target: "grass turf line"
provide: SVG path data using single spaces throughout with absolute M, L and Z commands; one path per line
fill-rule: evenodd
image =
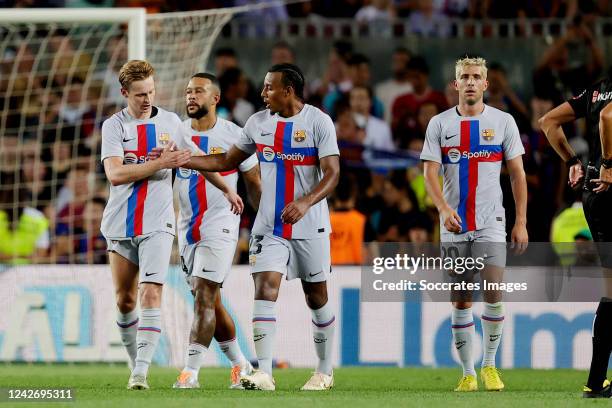
M 586 372 L 575 370 L 532 370 L 524 369 L 502 370 L 502 377 L 506 385 L 506 390 L 499 392 L 456 393 L 452 391 L 460 377 L 460 369 L 398 368 L 349 367 L 335 370 L 335 388 L 329 392 L 302 392 L 298 389 L 306 382 L 311 371 L 303 369 L 274 370 L 277 392 L 262 392 L 229 390 L 229 368 L 202 368 L 200 376 L 201 390 L 175 390 L 171 388 L 178 374 L 176 369 L 153 367 L 149 375 L 150 391 L 130 391 L 125 388 L 129 374 L 126 366 L 114 365 L 37 365 L 0 365 L 0 388 L 42 388 L 65 387 L 75 388 L 76 401 L 72 403 L 44 403 L 51 407 L 94 407 L 101 406 L 117 408 L 125 406 L 150 408 L 163 407 L 175 407 L 188 408 L 194 406 L 240 407 L 347 407 L 396 407 L 417 406 L 449 408 L 450 404 L 470 407 L 487 406 L 520 408 L 529 406 L 548 407 L 579 406 L 586 404 L 611 403 L 605 400 L 581 400 L 581 387 L 586 378 Z M 0 408 L 11 406 L 24 407 L 28 406 L 41 407 L 41 403 L 12 403 L 0 402 Z

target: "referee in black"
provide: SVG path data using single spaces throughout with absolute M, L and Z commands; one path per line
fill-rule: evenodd
M 583 203 L 586 219 L 595 242 L 607 244 L 599 244 L 599 253 L 606 280 L 606 297 L 602 297 L 595 315 L 592 337 L 593 352 L 588 380 L 583 390 L 583 398 L 609 398 L 612 393 L 610 383 L 606 378 L 609 358 L 612 350 L 612 293 L 610 285 L 612 281 L 612 252 L 609 247 L 612 240 L 612 188 L 608 189 L 612 180 L 612 103 L 612 69 L 605 78 L 585 90 L 578 96 L 558 106 L 540 118 L 539 123 L 548 140 L 557 153 L 566 163 L 569 169 L 569 186 L 576 187 L 583 183 Z M 589 145 L 589 162 L 584 166 L 569 144 L 561 125 L 583 117 L 586 119 L 586 139 Z

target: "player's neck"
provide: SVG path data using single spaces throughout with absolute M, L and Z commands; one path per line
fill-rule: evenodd
M 211 129 L 215 126 L 217 119 L 217 115 L 213 112 L 209 112 L 208 114 L 198 119 L 191 119 L 191 126 L 194 130 L 199 131 L 206 131 Z
M 287 118 L 292 117 L 296 115 L 301 112 L 301 111 L 304 107 L 304 103 L 299 100 L 295 100 L 297 101 L 294 101 L 286 107 L 281 111 L 277 113 L 282 117 Z
M 128 105 L 127 110 L 128 114 L 135 119 L 140 120 L 145 120 L 150 118 L 152 113 L 152 106 L 147 112 L 141 113 L 143 112 L 136 114 Z
M 460 101 L 457 107 L 458 111 L 461 116 L 476 116 L 482 114 L 485 106 L 483 101 L 481 100 L 473 105 L 469 105 L 468 103 Z

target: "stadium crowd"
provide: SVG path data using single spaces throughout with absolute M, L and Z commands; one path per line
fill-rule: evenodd
M 100 221 L 108 193 L 103 170 L 99 162 L 101 122 L 123 106 L 116 75 L 127 54 L 110 62 L 106 70 L 93 79 L 106 86 L 83 88 L 93 56 L 75 49 L 66 35 L 59 29 L 48 40 L 53 53 L 39 64 L 48 64 L 52 77 L 32 77 L 33 50 L 23 45 L 0 59 L 0 102 L 7 131 L 2 137 L 0 157 L 0 262 L 106 263 L 106 244 L 100 233 Z M 317 78 L 307 78 L 306 102 L 324 109 L 335 122 L 343 166 L 341 181 L 334 196 L 330 198 L 332 213 L 332 255 L 334 263 L 360 263 L 362 242 L 424 242 L 437 240 L 437 212 L 427 199 L 419 157 L 429 119 L 457 103 L 457 95 L 451 84 L 436 90 L 429 82 L 430 67 L 426 58 L 401 47 L 395 50 L 390 61 L 375 61 L 389 66 L 393 75 L 375 84 L 371 80 L 371 60 L 348 41 L 338 41 L 330 48 L 325 71 Z M 488 80 L 490 84 L 484 102 L 512 114 L 519 127 L 526 152 L 524 162 L 529 188 L 528 227 L 531 241 L 550 241 L 550 229 L 556 214 L 575 203 L 576 193 L 567 187 L 565 167 L 549 145 L 536 120 L 553 107 L 571 97 L 605 73 L 603 52 L 594 38 L 588 23 L 591 14 L 612 15 L 612 1 L 553 0 L 548 2 L 487 0 L 473 1 L 362 1 L 345 0 L 341 1 L 317 1 L 277 8 L 279 18 L 314 15 L 360 19 L 406 17 L 438 27 L 445 25 L 431 23 L 431 16 L 492 17 L 574 17 L 566 33 L 555 40 L 541 57 L 533 74 L 533 96 L 528 99 L 511 89 L 503 64 L 489 60 Z M 218 48 L 214 54 L 214 70 L 221 84 L 222 99 L 218 108 L 219 115 L 243 126 L 250 115 L 261 109 L 260 78 L 251 78 L 243 69 L 234 48 Z M 0 6 L 25 6 L 116 5 L 140 5 L 139 1 L 0 1 Z M 248 232 L 255 213 L 249 209 L 243 215 L 241 240 L 236 260 L 244 263 L 248 257 Z M 271 50 L 269 64 L 296 61 L 295 50 L 286 42 L 278 42 Z M 247 3 L 243 1 L 203 1 L 171 3 L 179 9 L 219 7 Z M 564 128 L 577 152 L 584 154 L 587 149 L 579 125 Z M 508 176 L 502 175 L 507 219 L 513 219 L 513 202 Z M 582 61 L 569 60 L 569 48 L 578 41 L 588 50 Z M 126 49 L 122 38 L 110 40 L 108 47 Z M 145 2 L 165 12 L 171 2 Z M 374 165 L 366 158 L 383 155 L 385 165 Z M 71 67 L 70 82 L 63 73 L 62 67 Z M 425 30 L 422 34 L 435 36 L 442 33 Z M 100 98 L 104 98 L 102 115 L 98 110 Z M 53 107 L 42 112 L 41 106 Z

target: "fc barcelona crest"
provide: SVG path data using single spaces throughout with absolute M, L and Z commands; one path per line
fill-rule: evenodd
M 297 142 L 303 142 L 306 138 L 306 131 L 304 130 L 298 130 L 294 132 L 294 140 Z
M 494 138 L 495 134 L 495 133 L 494 129 L 483 129 L 482 133 L 482 137 L 483 137 L 485 141 L 490 141 Z
M 169 133 L 160 133 L 159 137 L 159 141 L 160 145 L 164 146 L 168 144 L 170 140 L 170 136 Z

